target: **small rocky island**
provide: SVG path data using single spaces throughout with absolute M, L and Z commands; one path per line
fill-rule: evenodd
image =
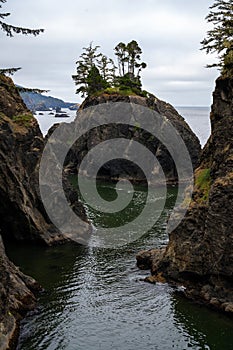
M 197 167 L 201 148 L 199 140 L 182 117 L 175 109 L 172 105 L 161 100 L 151 94 L 147 98 L 136 94 L 124 95 L 119 92 L 110 93 L 104 92 L 96 96 L 91 96 L 86 98 L 80 107 L 75 121 L 69 127 L 74 128 L 76 123 L 88 125 L 95 112 L 91 107 L 97 107 L 106 103 L 110 109 L 113 105 L 113 114 L 118 102 L 120 107 L 124 104 L 128 104 L 133 108 L 128 110 L 128 114 L 134 115 L 133 106 L 138 105 L 143 107 L 147 110 L 156 112 L 159 118 L 166 118 L 177 131 L 183 140 L 190 156 L 193 168 Z M 123 138 L 139 142 L 152 152 L 158 160 L 165 175 L 167 184 L 177 184 L 177 175 L 175 163 L 167 149 L 156 137 L 152 137 L 150 133 L 143 130 L 138 126 L 127 125 L 127 123 L 117 124 L 110 123 L 91 130 L 85 134 L 74 145 L 68 155 L 66 167 L 68 173 L 73 174 L 77 174 L 82 160 L 92 148 L 93 146 L 114 138 Z M 144 184 L 147 180 L 141 170 L 132 163 L 123 159 L 114 159 L 102 165 L 97 175 L 97 179 L 107 181 L 116 181 L 123 178 L 128 179 L 134 183 Z M 150 173 L 156 173 L 160 170 L 152 167 Z M 86 172 L 85 176 L 92 176 Z M 130 153 L 130 147 L 127 152 Z M 82 112 L 87 109 L 86 113 Z

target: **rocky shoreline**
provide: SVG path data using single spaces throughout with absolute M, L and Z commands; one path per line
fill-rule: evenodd
M 213 103 L 210 116 L 212 133 L 202 152 L 199 166 L 195 172 L 195 187 L 191 204 L 182 222 L 169 236 L 169 242 L 165 250 L 153 249 L 147 252 L 140 252 L 137 256 L 138 267 L 151 269 L 152 276 L 146 279 L 150 282 L 155 282 L 162 279 L 168 282 L 184 286 L 184 295 L 192 299 L 233 316 L 233 185 L 233 78 L 221 77 L 216 80 L 216 86 L 213 96 Z

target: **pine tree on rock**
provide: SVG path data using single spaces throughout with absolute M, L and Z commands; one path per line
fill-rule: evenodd
M 142 69 L 146 68 L 146 63 L 141 62 L 141 57 L 142 51 L 138 44 L 134 39 L 130 43 L 126 44 L 121 42 L 115 47 L 114 51 L 118 61 L 118 76 L 116 73 L 117 68 L 112 59 L 98 52 L 99 46 L 92 46 L 91 42 L 88 47 L 82 49 L 85 51 L 80 55 L 79 59 L 76 63 L 76 74 L 72 76 L 73 79 L 77 87 L 76 94 L 80 93 L 82 97 L 89 96 L 93 94 L 101 92 L 112 93 L 124 93 L 141 94 L 146 93 L 141 90 L 141 82 L 140 73 Z
M 127 44 L 120 42 L 115 48 L 115 53 L 118 58 L 119 71 L 120 75 L 116 79 L 116 83 L 123 89 L 132 89 L 133 92 L 140 94 L 141 88 L 141 84 L 140 73 L 142 69 L 146 68 L 147 64 L 141 61 L 141 57 L 142 51 L 138 44 L 136 40 L 133 40 Z M 136 69 L 138 69 L 137 74 Z
M 115 72 L 117 67 L 115 65 L 113 60 L 105 55 L 101 54 L 101 55 L 97 61 L 97 65 L 101 75 L 102 75 L 103 79 L 111 85 L 113 82 L 115 78 Z
M 89 75 L 92 69 L 95 65 L 97 61 L 97 60 L 101 55 L 101 54 L 97 52 L 99 48 L 99 46 L 92 47 L 92 42 L 91 42 L 88 47 L 83 48 L 84 52 L 80 55 L 80 59 L 76 62 L 77 67 L 76 68 L 76 74 L 72 76 L 76 86 L 79 86 L 76 91 L 77 94 L 81 93 L 81 96 L 84 97 L 88 94 L 89 88 L 90 79 Z
M 115 47 L 114 51 L 118 59 L 118 66 L 119 74 L 120 76 L 124 76 L 126 72 L 125 71 L 125 65 L 128 60 L 127 53 L 127 48 L 125 43 L 121 42 Z
M 87 93 L 88 95 L 92 95 L 99 91 L 103 90 L 109 86 L 106 80 L 101 76 L 99 71 L 97 67 L 94 65 L 93 65 L 90 70 L 87 79 L 87 86 L 88 84 Z

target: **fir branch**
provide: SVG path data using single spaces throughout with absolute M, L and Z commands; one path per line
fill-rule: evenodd
M 18 86 L 16 86 L 19 92 L 23 93 L 24 92 L 31 92 L 40 94 L 45 93 L 47 93 L 51 90 L 44 90 L 36 88 L 29 88 Z
M 0 74 L 9 75 L 14 75 L 14 73 L 15 73 L 22 68 L 20 67 L 16 68 L 8 68 L 0 69 Z
M 4 18 L 9 16 L 11 14 L 9 13 L 0 13 L 0 18 L 4 19 Z
M 34 29 L 24 28 L 18 27 L 4 23 L 5 22 L 0 21 L 0 26 L 3 31 L 6 32 L 7 36 L 13 37 L 14 36 L 13 33 L 27 35 L 32 35 L 36 36 L 45 31 L 43 30 L 45 29 Z
M 33 29 L 15 26 L 4 22 L 5 21 L 0 21 L 0 28 L 5 32 L 7 36 L 13 37 L 14 35 L 15 34 L 32 35 L 36 36 L 45 31 L 43 30 L 45 29 Z M 0 13 L 0 19 L 4 20 L 6 17 L 10 16 L 10 13 Z M 0 3 L 6 3 L 8 1 L 6 0 L 0 0 Z M 0 4 L 0 8 L 2 8 L 2 5 Z

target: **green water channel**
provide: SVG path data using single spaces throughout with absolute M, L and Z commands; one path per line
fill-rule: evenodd
M 29 314 L 22 322 L 18 350 L 111 350 L 139 350 L 143 349 L 154 350 L 181 350 L 190 349 L 233 350 L 233 321 L 225 316 L 196 305 L 177 295 L 174 288 L 166 284 L 151 285 L 141 281 L 149 272 L 139 270 L 136 266 L 135 254 L 140 250 L 163 246 L 167 243 L 168 238 L 165 229 L 167 218 L 174 204 L 177 189 L 171 187 L 168 191 L 166 206 L 159 220 L 149 232 L 132 243 L 116 249 L 107 249 L 71 244 L 50 248 L 16 244 L 8 245 L 7 252 L 11 259 L 26 273 L 36 278 L 45 289 L 39 296 L 37 309 Z M 87 213 L 94 226 L 114 224 L 114 217 L 102 216 L 89 208 Z M 128 210 L 137 214 L 145 196 L 144 188 L 136 187 L 133 202 Z M 111 200 L 116 195 L 113 186 L 108 184 L 99 184 L 99 190 L 104 198 Z M 126 218 L 115 218 L 118 223 Z M 129 212 L 122 212 L 121 215 L 129 215 Z

